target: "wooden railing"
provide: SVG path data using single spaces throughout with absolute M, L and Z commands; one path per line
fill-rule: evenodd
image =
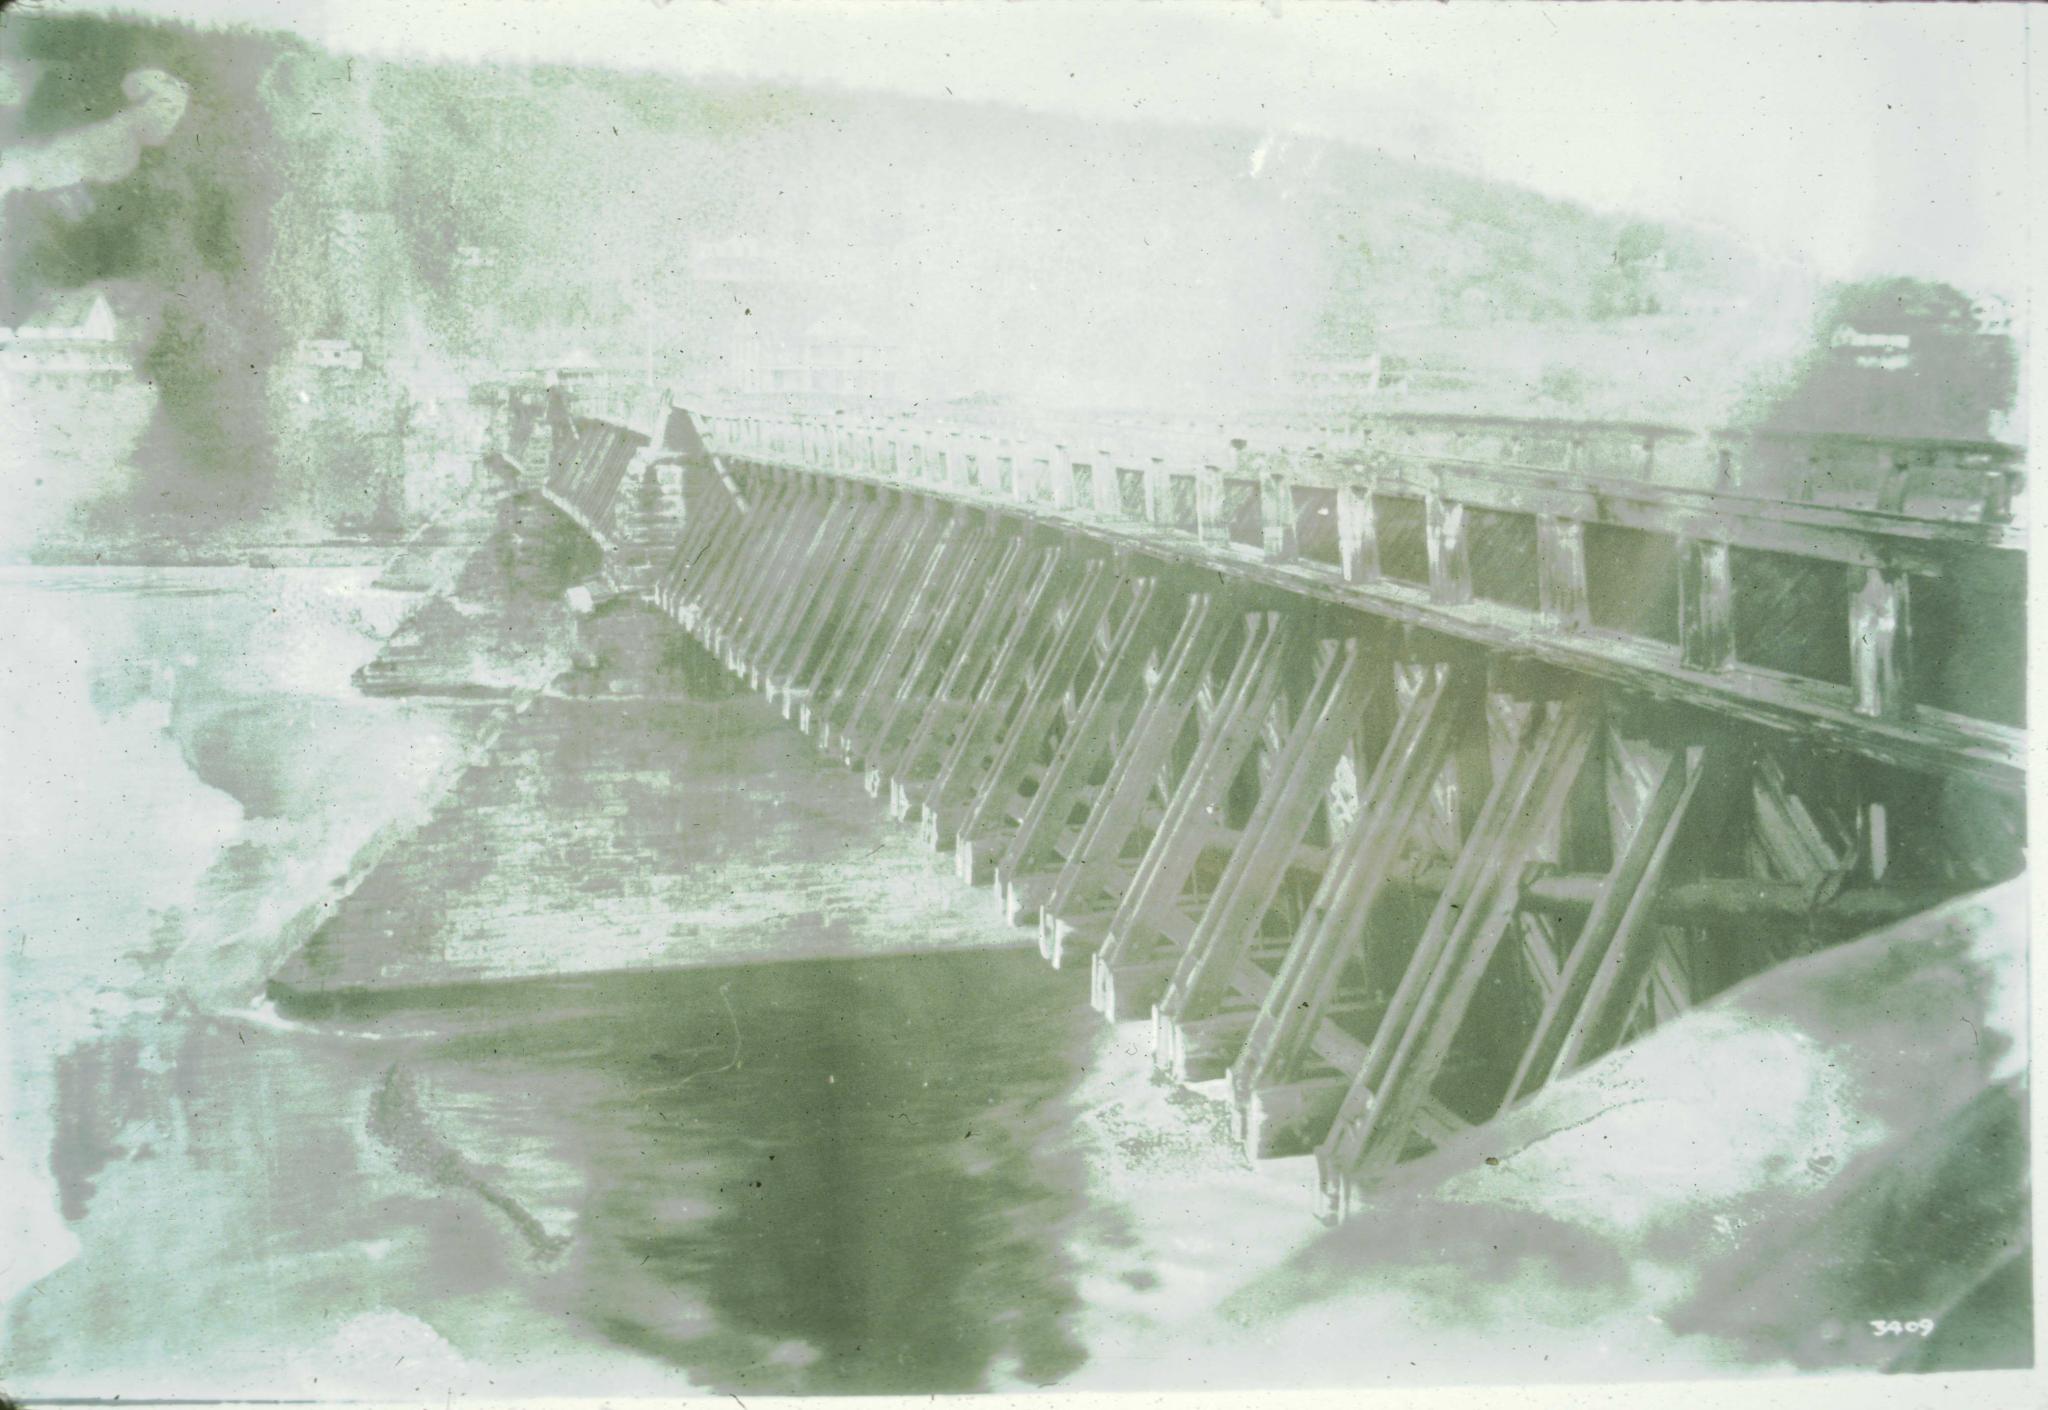
M 846 477 L 998 506 L 1182 556 L 1193 555 L 1378 613 L 1765 722 L 1809 728 L 1840 747 L 1912 768 L 1948 767 L 2013 790 L 2023 778 L 2025 535 L 2017 525 L 1776 498 L 1618 473 L 1616 444 L 1637 443 L 1652 462 L 1667 443 L 1720 462 L 1745 446 L 1749 454 L 1860 455 L 1889 468 L 2020 485 L 2020 453 L 1994 444 L 1691 434 L 1666 427 L 1417 417 L 1334 446 L 1259 447 L 1182 427 L 1054 440 L 1024 431 L 713 407 L 698 410 L 708 445 L 727 458 Z

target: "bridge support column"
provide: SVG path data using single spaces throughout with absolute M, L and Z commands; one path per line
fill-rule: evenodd
M 1302 1077 L 1311 1059 L 1331 1060 L 1325 1045 L 1352 1042 L 1331 1021 L 1340 988 L 1347 981 L 1360 1002 L 1398 978 L 1402 936 L 1380 908 L 1408 839 L 1424 808 L 1429 791 L 1445 770 L 1457 735 L 1471 728 L 1477 716 L 1476 682 L 1443 662 L 1424 667 L 1402 701 L 1396 723 L 1361 794 L 1358 817 L 1334 853 L 1229 1075 L 1243 1136 L 1256 1155 L 1302 1154 L 1321 1140 L 1338 1104 L 1328 1082 L 1310 1089 Z M 1268 1102 L 1267 1092 L 1287 1093 Z
M 1131 638 L 1163 613 L 1165 592 L 1151 576 L 1126 579 L 1121 571 L 1106 564 L 1094 593 L 1075 597 L 1060 633 L 1005 730 L 1003 742 L 961 821 L 955 854 L 963 858 L 963 875 L 978 882 L 1003 859 L 1021 826 L 1056 795 L 1072 803 L 1071 767 L 1064 767 L 1063 750 L 1090 726 L 1089 713 L 1105 719 L 1110 712 L 1102 697 L 1116 671 L 1119 654 L 1131 652 Z
M 1220 814 L 1226 791 L 1252 755 L 1279 691 L 1283 660 L 1298 656 L 1303 643 L 1300 628 L 1272 613 L 1251 617 L 1244 646 L 1154 837 L 1110 921 L 1091 976 L 1095 1004 L 1113 1019 L 1145 1016 L 1163 993 L 1177 965 L 1174 951 L 1190 937 L 1196 916 L 1188 908 L 1206 895 L 1197 874 L 1204 853 L 1233 839 Z
M 1249 952 L 1325 796 L 1340 756 L 1356 743 L 1378 676 L 1355 638 L 1336 643 L 1277 752 L 1257 804 L 1177 962 L 1175 973 L 1154 1017 L 1157 1060 L 1183 1082 L 1220 1077 L 1244 1040 L 1269 981 L 1250 961 Z
M 844 740 L 833 735 L 834 714 L 862 687 L 879 646 L 887 640 L 892 625 L 900 623 L 909 613 L 912 597 L 934 563 L 937 548 L 945 539 L 949 514 L 941 507 L 920 499 L 912 507 L 885 504 L 877 514 L 887 537 L 869 561 L 869 570 L 855 586 L 841 625 L 818 664 L 801 722 L 823 752 L 844 754 Z
M 918 659 L 920 643 L 942 615 L 942 605 L 951 601 L 961 589 L 963 576 L 985 538 L 985 531 L 964 512 L 948 511 L 925 555 L 916 579 L 893 606 L 893 614 L 883 620 L 891 624 L 868 669 L 848 690 L 851 699 L 844 707 L 838 733 L 842 757 L 849 767 L 865 767 L 871 723 L 885 700 L 904 689 L 906 678 Z
M 1445 1107 L 1432 1089 L 1497 946 L 1516 920 L 1521 877 L 1553 837 L 1592 740 L 1597 719 L 1589 701 L 1573 694 L 1548 703 L 1526 724 L 1509 765 L 1494 786 L 1379 1024 L 1363 1063 L 1335 1116 L 1330 1134 L 1316 1153 L 1326 1198 L 1340 1201 L 1346 1188 L 1373 1177 L 1400 1159 L 1414 1136 L 1434 1141 L 1468 1123 Z
M 891 816 L 901 820 L 912 817 L 932 776 L 940 766 L 972 704 L 972 694 L 999 642 L 1015 623 L 1018 600 L 1043 584 L 1047 567 L 1040 553 L 1022 537 L 1009 537 L 1002 546 L 995 569 L 980 595 L 962 601 L 974 609 L 957 639 L 948 643 L 952 655 L 938 664 L 943 668 L 936 687 L 918 712 L 901 747 L 879 767 L 889 786 Z
M 1148 814 L 1154 822 L 1170 807 L 1172 757 L 1231 625 L 1231 613 L 1206 594 L 1190 598 L 1178 632 L 1123 747 L 1116 751 L 1092 807 L 1066 850 L 1052 842 L 1062 861 L 1040 913 L 1041 952 L 1058 967 L 1089 954 L 1099 941 L 1109 913 L 1144 855 L 1127 856 L 1133 843 L 1143 840 Z M 1033 851 L 1019 871 L 1036 860 Z
M 1011 617 L 1009 631 L 987 644 L 988 658 L 968 708 L 931 781 L 918 801 L 921 835 L 934 850 L 951 850 L 962 818 L 984 774 L 1000 752 L 1003 727 L 1033 683 L 1031 664 L 1039 651 L 1056 649 L 1062 621 L 1081 598 L 1093 599 L 1103 574 L 1099 559 L 1080 564 L 1076 574 L 1063 547 L 1040 549 L 1033 581 Z
M 946 593 L 932 604 L 932 611 L 902 677 L 880 706 L 880 721 L 860 740 L 860 750 L 866 762 L 865 783 L 870 796 L 879 797 L 902 772 L 905 753 L 915 756 L 918 737 L 925 721 L 933 718 L 946 701 L 946 687 L 958 665 L 961 643 L 971 641 L 996 609 L 996 594 L 1013 581 L 1023 554 L 1022 545 L 992 525 L 977 522 L 964 545 L 959 564 Z
M 1733 664 L 1735 652 L 1733 627 L 1730 547 L 1724 543 L 1690 540 L 1681 544 L 1679 613 L 1680 655 L 1682 664 L 1694 670 L 1717 672 Z

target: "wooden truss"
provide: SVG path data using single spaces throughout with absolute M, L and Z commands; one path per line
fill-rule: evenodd
M 1315 1155 L 1329 1206 L 1339 1210 L 1395 1164 L 1452 1138 L 1733 982 L 1787 956 L 1929 906 L 1973 879 L 1928 827 L 1905 837 L 1927 783 L 1867 769 L 1548 666 L 1287 594 L 1250 590 L 972 504 L 836 478 L 744 465 L 702 486 L 652 597 L 744 680 L 763 692 L 975 883 L 994 883 L 1006 919 L 1035 928 L 1050 963 L 1089 966 L 1091 1002 L 1110 1019 L 1151 1021 L 1159 1065 L 1183 1082 L 1222 1081 L 1253 1156 Z M 615 450 L 595 439 L 562 482 L 600 490 Z

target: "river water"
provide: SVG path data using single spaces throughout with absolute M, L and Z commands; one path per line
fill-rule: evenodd
M 13 569 L 0 579 L 0 783 L 4 783 L 5 1146 L 0 1146 L 0 1386 L 13 1395 L 217 1396 L 970 1391 L 1111 1378 L 1172 1382 L 1157 1333 L 1310 1236 L 1305 1192 L 1232 1153 L 1216 1108 L 1152 1077 L 1141 1036 L 1103 1026 L 1086 1008 L 1085 975 L 1055 973 L 995 922 L 968 936 L 942 886 L 890 886 L 867 927 L 902 931 L 897 955 L 759 963 L 816 930 L 803 896 L 757 920 L 747 965 L 481 979 L 282 1014 L 262 998 L 265 982 L 460 787 L 504 706 L 363 697 L 348 682 L 409 605 L 367 569 Z M 803 829 L 771 830 L 726 849 L 857 906 L 861 858 L 902 837 L 878 807 L 849 808 L 852 775 L 822 766 L 785 771 L 770 805 L 874 833 L 834 837 L 824 866 Z M 572 957 L 633 900 L 636 879 L 624 867 L 579 878 L 589 902 L 533 925 Z M 554 790 L 544 756 L 497 793 L 544 809 Z M 451 891 L 493 865 L 486 855 L 448 866 Z

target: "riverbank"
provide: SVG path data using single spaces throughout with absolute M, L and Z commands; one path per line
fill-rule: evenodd
M 385 652 L 365 630 L 351 647 L 270 626 L 274 573 L 139 569 L 66 584 L 70 598 L 151 618 L 139 635 L 93 642 L 70 711 L 110 710 L 128 744 L 97 737 L 49 766 L 43 797 L 64 777 L 102 780 L 109 795 L 77 820 L 135 812 L 135 832 L 63 839 L 69 883 L 38 898 L 53 911 L 118 878 L 145 882 L 143 895 L 84 914 L 70 933 L 28 926 L 7 957 L 19 1001 L 8 1049 L 30 1063 L 11 1105 L 8 1151 L 48 1151 L 33 1210 L 66 1238 L 8 1310 L 0 1379 L 14 1395 L 436 1396 L 500 1385 L 526 1394 L 954 1390 L 1058 1383 L 1097 1355 L 1103 1316 L 1134 1337 L 1163 1289 L 1205 1298 L 1309 1229 L 1295 1204 L 1211 1179 L 1223 1167 L 1256 1184 L 1220 1129 L 1197 1125 L 1129 1039 L 1096 1023 L 1072 974 L 1057 973 L 801 737 L 619 604 L 594 613 L 547 695 L 472 702 L 419 673 L 416 694 L 366 697 L 345 682 Z M 355 961 L 480 944 L 470 921 L 545 937 L 545 959 L 299 1021 L 247 997 L 303 926 L 345 917 Z M 686 961 L 631 973 L 548 974 L 640 936 L 639 922 L 661 917 Z M 336 830 L 315 888 L 284 887 L 251 836 L 306 862 L 304 817 Z M 352 719 L 441 721 L 451 747 L 330 728 L 325 709 Z M 1156 1202 L 1157 1178 L 1180 1182 L 1182 1217 L 1155 1238 L 1134 1236 L 1133 1208 Z M 189 659 L 175 687 L 143 663 L 130 706 L 109 697 L 116 662 Z M 677 886 L 736 913 L 676 935 Z M 387 636 L 419 607 L 355 576 Z M 551 907 L 540 925 L 506 905 L 506 884 Z M 234 698 L 199 711 L 201 661 Z M 460 777 L 421 828 L 409 825 L 450 769 Z M 331 707 L 264 689 L 257 682 L 303 683 Z M 903 884 L 870 892 L 877 866 Z
M 424 601 L 392 566 L 410 564 L 422 587 L 490 547 L 495 509 L 485 501 L 420 534 L 397 556 L 366 541 L 297 546 L 298 567 L 178 563 L 2 566 L 5 734 L 25 746 L 0 752 L 0 779 L 13 803 L 4 826 L 8 927 L 0 983 L 7 1019 L 0 1085 L 0 1207 L 10 1239 L 0 1266 L 0 1301 L 7 1301 L 82 1252 L 69 1213 L 76 1169 L 102 1162 L 99 1145 L 80 1154 L 61 1115 L 68 1065 L 78 1053 L 112 1043 L 143 1074 L 171 1071 L 184 1020 L 246 1009 L 280 961 L 301 946 L 487 748 L 522 701 L 397 692 L 368 699 L 351 678 L 385 654 L 389 640 Z M 542 630 L 521 644 L 543 681 L 569 665 L 568 647 Z
M 136 1065 L 165 1064 L 177 1016 L 248 1004 L 271 969 L 413 820 L 408 813 L 458 774 L 481 737 L 478 713 L 415 702 L 365 702 L 347 680 L 406 610 L 406 596 L 374 587 L 375 568 L 335 570 L 2 569 L 5 735 L 19 745 L 0 752 L 0 781 L 12 803 L 0 831 L 5 850 L 8 1094 L 0 1198 L 12 1218 L 4 1281 L 14 1292 L 78 1251 L 74 1231 L 49 1222 L 71 1153 L 58 1111 L 62 1066 L 82 1045 L 130 1042 Z

